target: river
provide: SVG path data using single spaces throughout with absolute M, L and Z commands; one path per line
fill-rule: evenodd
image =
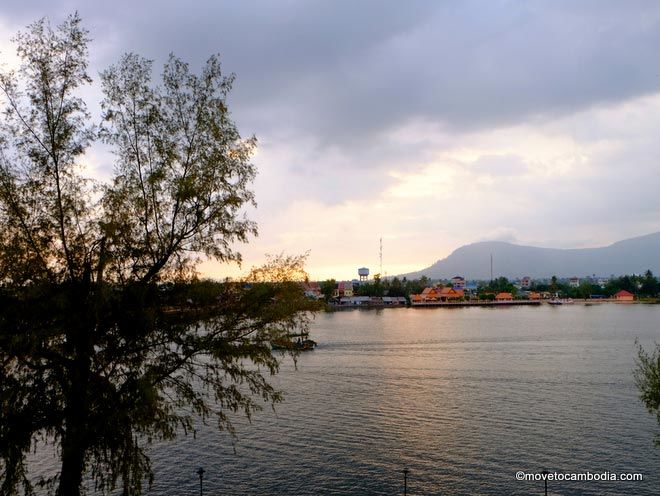
M 229 437 L 210 427 L 196 435 L 152 449 L 157 478 L 150 494 L 167 495 L 194 494 L 200 488 L 195 469 L 204 466 L 204 494 L 232 495 L 403 494 L 403 468 L 409 469 L 407 494 L 478 495 L 543 494 L 543 481 L 516 481 L 517 471 L 602 474 L 641 473 L 644 481 L 550 481 L 549 494 L 576 495 L 656 495 L 659 486 L 660 448 L 653 447 L 653 437 L 660 429 L 641 404 L 632 377 L 636 354 L 635 339 L 648 348 L 660 335 L 660 305 L 575 305 L 556 307 L 349 310 L 318 314 L 311 333 L 319 348 L 300 356 L 296 370 L 288 359 L 273 382 L 286 392 L 286 402 L 258 413 L 252 423 L 237 421 L 238 441 L 233 449 Z
M 653 446 L 653 438 L 660 428 L 640 402 L 632 377 L 636 353 L 635 338 L 647 349 L 660 338 L 660 305 L 577 304 L 552 307 L 359 309 L 318 314 L 311 330 L 319 348 L 301 355 L 295 368 L 288 356 L 272 382 L 286 393 L 285 402 L 256 414 L 251 424 L 236 418 L 237 442 L 211 426 L 203 427 L 195 436 L 181 436 L 175 441 L 154 446 L 150 451 L 155 471 L 155 484 L 146 494 L 172 496 L 199 494 L 198 467 L 204 467 L 204 495 L 403 495 L 403 468 L 409 469 L 407 487 L 409 495 L 544 495 L 543 481 L 516 481 L 516 472 L 539 473 L 643 474 L 643 481 L 549 481 L 549 495 L 657 495 L 660 484 L 660 449 Z M 37 466 L 52 467 L 56 459 L 36 452 Z

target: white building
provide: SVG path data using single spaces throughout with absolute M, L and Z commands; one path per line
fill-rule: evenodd
M 465 287 L 465 280 L 463 277 L 459 276 L 455 276 L 451 279 L 452 287 L 453 289 L 458 290 L 463 290 Z

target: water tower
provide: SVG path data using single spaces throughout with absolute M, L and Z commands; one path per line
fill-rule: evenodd
M 360 282 L 366 282 L 368 279 L 369 273 L 369 269 L 365 267 L 363 267 L 358 269 L 358 273 Z

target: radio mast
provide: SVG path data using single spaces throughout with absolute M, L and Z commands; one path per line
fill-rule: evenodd
M 382 238 L 381 236 L 380 241 L 379 257 L 380 263 L 380 267 L 379 272 L 381 279 L 383 276 L 382 255 Z

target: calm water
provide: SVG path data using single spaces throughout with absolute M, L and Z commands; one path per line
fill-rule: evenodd
M 297 371 L 287 362 L 274 382 L 287 392 L 285 403 L 259 413 L 251 425 L 237 421 L 239 439 L 233 451 L 229 437 L 208 427 L 196 436 L 152 449 L 156 472 L 153 495 L 193 495 L 198 491 L 197 466 L 205 467 L 204 495 L 403 494 L 402 468 L 410 468 L 408 494 L 477 495 L 543 494 L 543 482 L 516 482 L 515 471 L 632 472 L 644 474 L 644 482 L 550 482 L 549 494 L 576 495 L 657 495 L 660 490 L 660 450 L 653 447 L 653 435 L 659 428 L 640 403 L 632 378 L 636 336 L 645 347 L 660 339 L 660 306 L 610 304 L 597 306 L 436 309 L 351 310 L 318 315 L 311 336 L 320 343 L 318 349 L 300 356 Z

